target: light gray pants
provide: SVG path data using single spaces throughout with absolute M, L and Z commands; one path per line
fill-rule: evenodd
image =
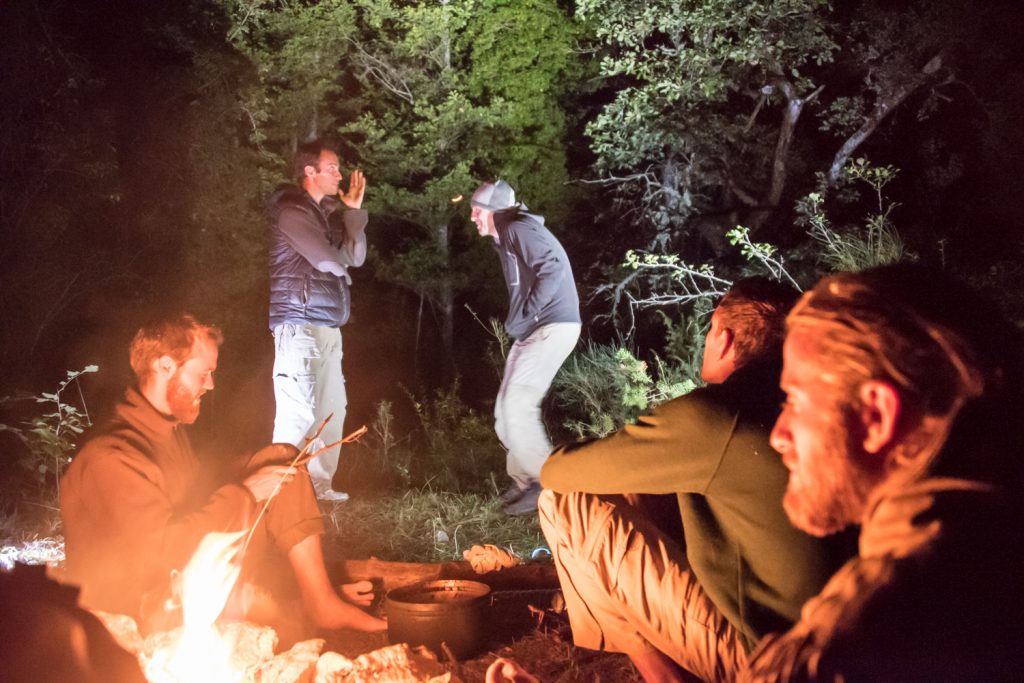
M 499 439 L 507 450 L 507 472 L 520 488 L 525 488 L 539 479 L 541 467 L 552 450 L 541 416 L 541 404 L 557 372 L 577 343 L 581 328 L 580 323 L 552 323 L 538 328 L 526 338 L 515 342 L 509 352 L 495 406 L 495 430 Z
M 301 449 L 329 415 L 334 415 L 321 433 L 319 443 L 310 446 L 313 450 L 342 439 L 347 406 L 347 398 L 342 370 L 342 340 L 340 329 L 302 324 L 283 324 L 274 327 L 275 353 L 273 376 L 276 405 L 273 439 L 274 443 L 290 443 Z M 308 463 L 308 471 L 318 494 L 332 488 L 331 481 L 337 469 L 340 453 L 340 445 L 322 453 Z

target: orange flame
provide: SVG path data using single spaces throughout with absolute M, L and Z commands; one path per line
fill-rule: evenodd
M 242 545 L 247 529 L 239 532 L 206 534 L 182 574 L 182 603 L 184 624 L 179 637 L 172 645 L 156 651 L 145 667 L 145 675 L 151 683 L 237 683 L 243 680 L 245 673 L 233 664 L 231 656 L 235 644 L 224 639 L 215 627 L 217 618 L 222 611 L 240 574 Z

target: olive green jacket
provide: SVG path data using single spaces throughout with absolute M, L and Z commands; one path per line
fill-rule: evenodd
M 821 541 L 791 527 L 781 504 L 789 475 L 778 454 L 769 446 L 769 435 L 781 403 L 777 367 L 743 367 L 722 384 L 701 388 L 660 406 L 650 415 L 606 438 L 560 449 L 549 458 L 540 475 L 543 486 L 558 492 L 677 494 L 683 530 L 686 555 L 697 580 L 716 606 L 742 635 L 748 652 L 767 633 L 788 629 L 798 618 L 802 604 L 817 592 L 854 549 L 844 540 Z

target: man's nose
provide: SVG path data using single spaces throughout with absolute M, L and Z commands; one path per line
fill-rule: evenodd
M 205 379 L 203 387 L 206 391 L 212 391 L 215 385 L 214 380 L 212 375 L 208 375 Z
M 783 456 L 785 462 L 785 456 L 792 450 L 792 441 L 790 433 L 786 423 L 786 415 L 784 411 L 778 418 L 770 434 L 770 445 Z

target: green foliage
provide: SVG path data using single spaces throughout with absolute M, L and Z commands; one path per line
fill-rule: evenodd
M 447 388 L 437 390 L 427 398 L 421 400 L 410 395 L 420 428 L 413 443 L 415 450 L 409 465 L 413 485 L 428 487 L 435 490 L 461 492 L 479 492 L 484 488 L 492 473 L 501 470 L 504 460 L 504 453 L 499 444 L 493 428 L 493 418 L 469 408 L 459 396 L 459 385 L 457 380 Z
M 375 557 L 384 560 L 414 562 L 439 562 L 463 559 L 462 552 L 473 545 L 491 543 L 508 549 L 522 558 L 529 558 L 532 549 L 545 544 L 535 515 L 511 516 L 504 513 L 497 499 L 497 487 L 491 482 L 491 489 L 483 493 L 450 493 L 430 489 L 409 491 L 397 496 L 366 499 L 353 499 L 335 507 L 329 515 L 333 527 L 328 533 L 338 538 L 348 560 Z
M 587 344 L 584 348 L 572 354 L 556 375 L 552 388 L 558 406 L 565 416 L 563 426 L 578 437 L 599 438 L 616 431 L 655 405 L 688 392 L 695 387 L 694 382 L 680 373 L 666 372 L 662 361 L 657 361 L 661 370 L 657 381 L 650 376 L 647 362 L 638 359 L 628 348 L 607 345 Z
M 740 246 L 742 255 L 750 263 L 760 266 L 778 281 L 788 280 L 798 292 L 803 290 L 785 267 L 784 260 L 777 247 L 768 243 L 754 242 L 750 239 L 750 230 L 742 226 L 738 226 L 725 234 L 731 244 Z
M 563 211 L 567 178 L 563 141 L 567 124 L 558 102 L 576 62 L 572 49 L 573 30 L 569 19 L 553 0 L 446 0 L 442 2 L 395 2 L 391 0 L 366 0 L 355 3 L 357 31 L 351 39 L 353 75 L 359 85 L 358 95 L 350 100 L 352 114 L 340 131 L 353 140 L 373 188 L 367 199 L 368 208 L 420 227 L 420 237 L 380 269 L 380 276 L 426 298 L 442 318 L 442 339 L 450 356 L 453 337 L 454 298 L 469 287 L 458 258 L 464 250 L 452 232 L 469 208 L 457 199 L 471 192 L 480 179 L 504 176 L 536 208 Z
M 339 461 L 339 474 L 345 491 L 353 495 L 360 496 L 370 493 L 386 492 L 406 488 L 411 482 L 410 462 L 412 454 L 408 446 L 409 437 L 400 437 L 396 434 L 391 401 L 383 400 L 376 403 L 376 415 L 368 434 L 354 444 L 346 446 Z
M 11 409 L 12 413 L 24 403 L 32 400 L 40 412 L 16 424 L 0 423 L 0 432 L 6 432 L 16 437 L 22 445 L 17 462 L 22 475 L 12 478 L 0 492 L 0 539 L 19 541 L 17 545 L 0 548 L 0 564 L 16 561 L 36 563 L 54 558 L 52 544 L 47 539 L 55 534 L 60 527 L 59 502 L 61 477 L 69 462 L 78 438 L 92 424 L 79 386 L 80 376 L 99 371 L 97 366 L 89 365 L 78 371 L 69 371 L 53 393 L 44 392 L 36 396 L 0 399 L 0 408 Z M 77 406 L 66 393 L 74 385 L 82 407 Z
M 674 319 L 662 310 L 656 310 L 665 328 L 665 341 L 663 346 L 666 361 L 657 358 L 658 382 L 670 382 L 675 385 L 682 385 L 676 395 L 687 393 L 702 382 L 700 375 L 704 340 L 712 307 L 711 300 L 704 300 L 694 304 L 692 313 Z
M 902 241 L 889 215 L 897 205 L 886 197 L 882 189 L 897 176 L 897 169 L 891 166 L 873 166 L 865 158 L 858 158 L 847 165 L 840 191 L 851 183 L 859 182 L 870 187 L 873 192 L 874 211 L 866 216 L 863 227 L 848 225 L 841 228 L 835 228 L 824 210 L 829 188 L 822 182 L 817 190 L 797 202 L 798 224 L 805 226 L 819 248 L 819 260 L 831 271 L 854 271 L 900 261 L 914 256 L 905 251 Z
M 495 317 L 490 317 L 486 324 L 479 318 L 474 310 L 467 303 L 465 307 L 474 319 L 490 336 L 486 351 L 488 359 L 499 380 L 502 378 L 508 353 L 514 341 L 508 334 L 502 321 Z
M 60 382 L 55 393 L 44 392 L 30 399 L 42 405 L 42 413 L 19 425 L 0 424 L 0 431 L 8 431 L 15 435 L 26 447 L 24 454 L 19 458 L 18 463 L 31 477 L 43 499 L 53 501 L 59 497 L 60 478 L 65 468 L 70 462 L 77 438 L 91 423 L 85 405 L 80 409 L 63 394 L 72 384 L 77 388 L 80 375 L 98 372 L 98 366 L 90 365 L 79 371 L 68 371 L 66 379 Z M 0 404 L 9 404 L 16 400 L 9 397 L 0 400 Z
M 633 209 L 640 205 L 642 214 L 662 237 L 681 230 L 693 211 L 709 206 L 711 197 L 728 197 L 737 186 L 766 184 L 769 171 L 764 162 L 772 158 L 775 124 L 757 123 L 779 117 L 757 115 L 767 108 L 781 109 L 794 100 L 809 97 L 817 86 L 808 73 L 831 60 L 837 47 L 827 32 L 827 0 L 721 0 L 714 2 L 684 3 L 667 0 L 640 3 L 629 0 L 580 0 L 576 16 L 586 21 L 596 36 L 601 58 L 600 74 L 620 85 L 612 102 L 604 107 L 587 128 L 598 169 Z M 744 179 L 737 178 L 733 168 L 743 168 Z

